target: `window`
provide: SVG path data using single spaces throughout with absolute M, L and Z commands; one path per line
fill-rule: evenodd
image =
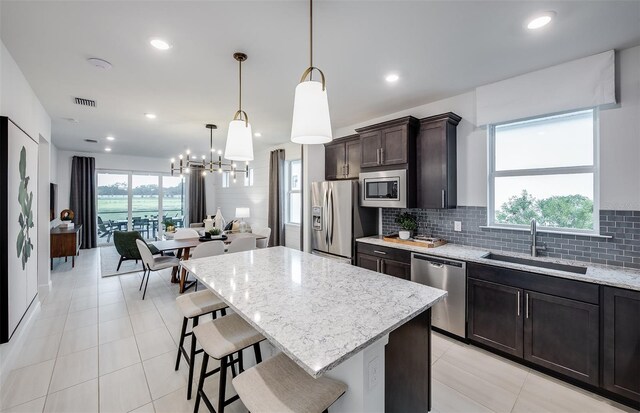
M 599 232 L 598 188 L 597 110 L 586 110 L 523 121 L 489 126 L 489 149 L 488 222 L 490 226 L 516 227 L 528 228 L 532 219 L 536 219 L 540 228 L 560 231 L 581 232 L 593 234 Z
M 245 186 L 253 186 L 253 178 L 254 180 L 253 168 L 249 168 L 248 173 L 249 174 L 245 174 L 244 185 Z
M 228 188 L 230 185 L 230 172 L 226 172 L 226 171 L 222 173 L 222 188 Z
M 286 162 L 286 211 L 287 223 L 299 225 L 301 222 L 301 187 L 302 183 L 301 166 L 301 160 L 292 160 Z

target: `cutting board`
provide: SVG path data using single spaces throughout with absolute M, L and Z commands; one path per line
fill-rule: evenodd
M 407 240 L 403 240 L 399 238 L 398 234 L 390 234 L 392 235 L 383 236 L 384 241 L 424 248 L 433 248 L 441 246 L 447 243 L 445 240 L 434 238 L 417 239 L 411 238 Z

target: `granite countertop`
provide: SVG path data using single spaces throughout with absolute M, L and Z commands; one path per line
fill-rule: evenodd
M 359 242 L 412 251 L 429 255 L 508 268 L 527 271 L 557 277 L 571 279 L 610 286 L 640 291 L 640 271 L 634 271 L 612 266 L 606 266 L 558 259 L 546 257 L 531 257 L 525 254 L 472 247 L 455 244 L 447 244 L 434 248 L 428 248 L 384 241 L 381 235 L 356 239 Z M 500 261 L 484 258 L 488 253 L 492 253 L 549 262 L 578 266 L 587 268 L 586 274 L 580 274 L 534 266 Z
M 274 247 L 251 251 L 183 261 L 181 265 L 194 275 L 206 286 L 217 294 L 236 312 L 313 377 L 318 377 L 426 310 L 447 295 L 445 291 L 380 274 L 333 260 L 283 247 Z

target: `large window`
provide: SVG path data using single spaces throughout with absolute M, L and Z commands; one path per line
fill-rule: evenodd
M 116 230 L 138 230 L 145 239 L 153 240 L 162 236 L 162 223 L 170 217 L 176 226 L 184 225 L 185 203 L 185 193 L 184 182 L 182 178 L 155 174 L 142 174 L 130 172 L 117 172 L 99 171 L 97 175 L 97 207 L 99 240 L 99 244 L 108 244 L 114 242 L 111 233 Z
M 530 120 L 489 126 L 489 205 L 488 222 L 489 226 L 518 227 L 528 227 L 532 219 L 536 219 L 540 227 L 552 230 L 591 233 L 597 233 L 599 229 L 598 192 L 597 111 L 587 110 L 538 118 Z
M 301 160 L 292 160 L 286 162 L 286 211 L 287 223 L 299 225 L 301 222 L 301 202 L 302 198 L 301 189 L 302 182 L 301 167 Z

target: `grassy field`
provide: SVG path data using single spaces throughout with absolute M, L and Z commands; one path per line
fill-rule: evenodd
M 116 220 L 127 219 L 128 201 L 127 196 L 110 196 L 108 197 L 98 197 L 97 204 L 98 215 L 104 220 Z M 140 197 L 134 196 L 132 200 L 132 216 L 137 217 L 137 216 L 144 217 L 158 214 L 158 197 Z M 182 215 L 181 203 L 181 199 L 177 197 L 175 198 L 163 198 L 163 212 L 165 216 L 169 216 Z

